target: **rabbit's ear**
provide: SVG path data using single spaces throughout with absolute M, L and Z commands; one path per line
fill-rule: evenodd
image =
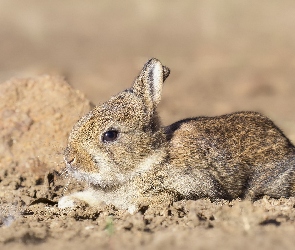
M 155 109 L 161 100 L 162 90 L 163 83 L 169 75 L 170 71 L 167 67 L 162 65 L 160 61 L 154 58 L 152 58 L 146 63 L 141 71 L 139 76 L 135 80 L 132 89 L 135 94 L 144 100 L 145 104 L 152 109 Z

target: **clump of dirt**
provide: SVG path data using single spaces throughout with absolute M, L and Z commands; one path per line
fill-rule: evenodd
M 237 200 L 229 201 L 222 200 L 213 202 L 207 199 L 179 201 L 158 211 L 147 207 L 133 215 L 110 206 L 103 205 L 98 208 L 90 208 L 85 203 L 74 209 L 58 209 L 56 203 L 62 195 L 84 188 L 72 179 L 62 176 L 62 151 L 65 146 L 68 134 L 76 120 L 92 107 L 91 103 L 80 93 L 72 89 L 62 78 L 46 76 L 25 79 L 13 79 L 0 86 L 0 243 L 1 249 L 53 249 L 69 249 L 194 249 L 198 248 L 205 249 L 251 249 L 255 248 L 266 249 L 293 249 L 295 242 L 295 198 L 272 199 L 265 197 L 255 202 Z
M 53 192 L 62 187 L 55 184 L 55 177 L 60 173 L 63 168 L 63 152 L 69 132 L 74 124 L 79 118 L 83 114 L 91 109 L 93 105 L 86 99 L 82 93 L 71 88 L 61 77 L 44 75 L 38 77 L 21 79 L 15 78 L 0 85 L 0 202 L 1 207 L 0 214 L 0 223 L 4 226 L 9 226 L 15 219 L 20 217 L 24 206 L 30 204 L 35 198 L 45 198 L 52 199 L 57 195 Z

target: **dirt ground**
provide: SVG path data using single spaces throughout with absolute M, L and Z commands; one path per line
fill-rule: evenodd
M 252 110 L 259 111 L 270 117 L 295 144 L 295 83 L 295 2 L 290 0 L 278 1 L 207 0 L 197 1 L 82 1 L 0 0 L 0 137 L 0 249 L 7 249 L 103 249 L 295 249 L 295 198 L 275 200 L 265 197 L 255 202 L 237 200 L 213 202 L 205 199 L 194 201 L 180 201 L 159 211 L 149 209 L 133 215 L 110 206 L 103 206 L 99 209 L 90 208 L 85 205 L 73 210 L 62 210 L 57 208 L 56 203 L 61 196 L 83 189 L 83 185 L 63 174 L 63 154 L 68 134 L 75 121 L 96 104 L 106 101 L 110 96 L 130 86 L 143 64 L 151 57 L 156 57 L 171 69 L 171 74 L 165 84 L 160 113 L 164 126 L 181 118 L 203 115 L 217 115 L 240 110 Z

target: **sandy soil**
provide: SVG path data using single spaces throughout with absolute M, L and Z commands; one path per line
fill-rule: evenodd
M 160 107 L 160 113 L 165 124 L 190 116 L 222 114 L 239 110 L 254 110 L 262 112 L 274 120 L 295 143 L 295 86 L 294 82 L 295 76 L 295 2 L 290 0 L 278 2 L 274 1 L 211 0 L 178 2 L 174 1 L 128 1 L 124 2 L 100 1 L 34 1 L 0 0 L 0 82 L 0 131 L 0 249 L 7 249 L 100 249 L 215 249 L 293 249 L 295 241 L 295 198 L 274 200 L 266 197 L 253 203 L 238 200 L 213 203 L 207 200 L 179 201 L 161 211 L 145 210 L 132 216 L 113 207 L 103 207 L 97 210 L 82 206 L 74 210 L 61 210 L 56 207 L 56 202 L 61 196 L 83 188 L 82 184 L 77 183 L 63 174 L 63 152 L 69 131 L 77 119 L 90 109 L 93 103 L 99 103 L 129 86 L 141 67 L 149 57 L 155 56 L 171 68 L 171 75 L 165 84 L 163 100 Z
M 80 184 L 63 174 L 62 153 L 69 131 L 76 119 L 91 108 L 91 103 L 79 92 L 74 90 L 60 77 L 41 76 L 36 78 L 14 79 L 0 85 L 0 115 L 1 119 L 0 136 L 1 143 L 0 172 L 0 244 L 10 249 L 39 248 L 50 249 L 53 244 L 57 250 L 67 247 L 74 249 L 96 249 L 100 248 L 119 249 L 125 248 L 160 249 L 167 248 L 172 249 L 218 248 L 222 249 L 237 248 L 244 249 L 257 247 L 264 248 L 293 248 L 295 228 L 295 198 L 275 200 L 266 197 L 255 202 L 235 200 L 230 202 L 223 200 L 213 203 L 205 199 L 194 201 L 179 201 L 168 207 L 164 207 L 160 210 L 144 209 L 133 215 L 110 206 L 103 206 L 99 209 L 82 205 L 76 209 L 57 209 L 57 201 L 61 196 L 83 188 Z

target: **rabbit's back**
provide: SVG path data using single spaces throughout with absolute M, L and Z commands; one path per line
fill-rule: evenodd
M 290 178 L 293 178 L 293 174 L 295 166 L 295 148 L 278 127 L 269 119 L 256 112 L 240 112 L 216 117 L 201 117 L 183 120 L 175 123 L 165 128 L 166 134 L 168 138 L 170 147 L 170 158 L 171 164 L 180 171 L 190 173 L 198 184 L 195 193 L 190 193 L 190 196 L 231 199 L 232 198 L 249 196 L 255 198 L 264 195 L 269 195 L 273 197 L 290 196 L 292 191 Z

